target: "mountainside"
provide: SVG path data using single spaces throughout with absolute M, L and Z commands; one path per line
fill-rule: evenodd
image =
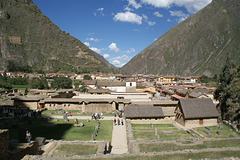
M 100 55 L 91 50 L 81 42 L 67 33 L 63 32 L 45 16 L 41 12 L 35 4 L 30 0 L 1 0 L 0 3 L 0 69 L 8 67 L 20 69 L 24 69 L 29 68 L 33 71 L 60 72 L 73 72 L 77 73 L 84 72 L 111 72 L 115 68 Z
M 171 75 L 199 75 L 203 74 L 209 76 L 219 72 L 224 64 L 228 53 L 231 61 L 236 64 L 240 64 L 240 0 L 213 0 L 209 5 L 179 24 L 172 28 L 155 41 L 154 43 L 147 47 L 137 55 L 134 57 L 125 65 L 121 69 L 123 73 L 132 74 L 139 73 L 148 74 Z

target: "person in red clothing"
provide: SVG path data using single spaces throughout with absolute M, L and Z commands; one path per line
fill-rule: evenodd
M 116 124 L 116 119 L 114 119 L 114 127 Z
M 71 114 L 71 110 L 69 113 L 69 116 L 73 116 Z

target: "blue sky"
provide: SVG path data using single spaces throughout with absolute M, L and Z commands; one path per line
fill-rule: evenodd
M 201 9 L 211 2 L 211 0 L 33 0 L 33 1 L 47 17 L 61 29 L 78 39 L 90 48 L 106 58 L 111 63 L 117 67 L 121 67 L 137 54 L 152 43 L 158 38 L 172 27 L 176 25 Z

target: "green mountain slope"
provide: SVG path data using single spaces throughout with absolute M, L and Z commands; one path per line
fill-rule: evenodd
M 91 50 L 81 42 L 67 33 L 63 32 L 45 16 L 41 12 L 31 0 L 1 0 L 0 3 L 0 68 L 6 68 L 9 62 L 10 61 L 20 67 L 25 66 L 31 67 L 33 71 L 60 72 L 111 72 L 114 67 L 109 63 L 100 55 Z
M 168 75 L 202 75 L 200 74 L 211 75 L 217 73 L 220 71 L 225 61 L 228 53 L 229 54 L 231 61 L 237 64 L 240 63 L 240 0 L 213 0 L 211 3 L 200 11 L 174 27 L 157 39 L 154 43 L 147 47 L 137 55 L 130 60 L 127 64 L 122 67 L 122 72 L 130 74 L 138 73 Z

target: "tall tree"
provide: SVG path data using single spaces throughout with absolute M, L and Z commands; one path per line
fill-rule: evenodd
M 219 76 L 219 82 L 216 90 L 214 94 L 215 99 L 219 101 L 218 108 L 220 112 L 221 116 L 222 119 L 231 121 L 231 122 L 235 121 L 239 121 L 237 122 L 239 125 L 240 109 L 240 66 L 237 68 L 227 59 L 226 63 L 220 75 Z
M 69 77 L 65 77 L 61 76 L 59 77 L 54 77 L 52 82 L 51 83 L 51 88 L 60 89 L 67 89 L 72 88 L 72 81 Z

